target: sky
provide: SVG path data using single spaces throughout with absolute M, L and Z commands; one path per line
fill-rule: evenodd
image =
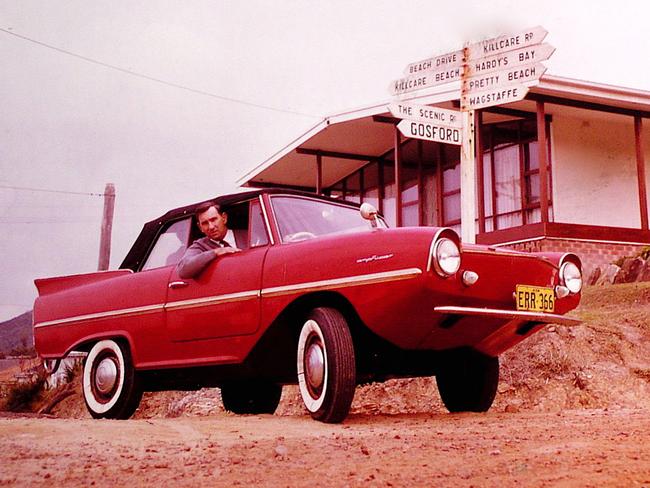
M 325 115 L 391 100 L 387 88 L 408 63 L 461 48 L 463 44 L 540 25 L 550 32 L 545 40 L 557 49 L 546 63 L 548 74 L 650 91 L 650 36 L 646 34 L 650 5 L 644 0 L 601 1 L 530 0 L 330 1 L 183 1 L 67 0 L 63 2 L 0 0 L 0 108 L 0 271 L 0 322 L 30 309 L 36 296 L 34 278 L 95 271 L 97 267 L 104 186 L 113 182 L 117 193 L 112 239 L 111 270 L 118 267 L 144 223 L 173 208 L 237 190 L 237 179 L 320 121 Z

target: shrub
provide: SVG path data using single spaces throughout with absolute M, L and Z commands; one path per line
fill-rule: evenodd
M 15 412 L 27 411 L 31 411 L 33 406 L 42 396 L 45 387 L 46 377 L 44 373 L 40 372 L 34 375 L 31 379 L 16 384 L 9 388 L 3 407 L 3 410 Z
M 76 378 L 80 376 L 83 369 L 83 365 L 82 361 L 78 360 L 73 362 L 72 364 L 66 364 L 64 371 L 64 375 L 65 383 L 72 383 Z

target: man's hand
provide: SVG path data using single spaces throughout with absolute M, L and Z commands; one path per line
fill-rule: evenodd
M 219 256 L 227 254 L 242 252 L 241 251 L 241 249 L 234 247 L 222 247 L 214 249 L 215 256 Z

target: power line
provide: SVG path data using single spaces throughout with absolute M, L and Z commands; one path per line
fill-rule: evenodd
M 231 102 L 268 110 L 313 118 L 322 118 L 322 116 L 284 109 L 278 108 L 214 94 L 206 91 L 197 89 L 144 74 L 94 59 L 39 41 L 0 27 L 0 31 L 18 38 L 58 52 L 84 61 L 140 78 L 187 91 L 197 94 Z
M 13 225 L 31 225 L 35 224 L 44 225 L 49 225 L 72 224 L 87 224 L 92 223 L 98 220 L 95 218 L 89 218 L 84 220 L 62 220 L 58 221 L 54 220 L 44 220 L 22 221 L 4 221 L 0 219 L 0 224 Z
M 78 195 L 89 196 L 94 196 L 103 197 L 106 195 L 103 193 L 77 192 L 73 191 L 57 190 L 37 188 L 25 187 L 12 186 L 6 185 L 0 185 L 0 188 L 17 190 L 26 191 L 42 192 L 64 194 Z

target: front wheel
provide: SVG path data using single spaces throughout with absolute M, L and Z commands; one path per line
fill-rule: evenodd
M 235 383 L 223 385 L 221 388 L 222 401 L 225 409 L 236 414 L 273 414 L 275 411 L 280 401 L 282 392 L 282 385 L 261 381 L 247 381 L 245 382 Z
M 314 309 L 307 317 L 299 335 L 297 354 L 297 368 L 299 388 L 304 404 L 314 419 L 328 423 L 337 423 L 343 421 L 349 412 L 356 386 L 356 370 L 354 348 L 347 321 L 337 309 L 320 307 Z
M 135 370 L 133 366 L 130 352 L 127 346 L 112 340 L 102 340 L 94 345 L 85 360 L 83 371 L 83 395 L 88 410 L 93 418 L 122 419 L 128 419 L 136 410 L 142 397 L 142 393 Z
M 490 408 L 496 395 L 499 377 L 499 361 L 497 357 L 491 357 L 472 350 L 458 350 L 449 353 L 444 359 L 436 378 L 438 389 L 442 400 L 449 412 L 485 412 Z

